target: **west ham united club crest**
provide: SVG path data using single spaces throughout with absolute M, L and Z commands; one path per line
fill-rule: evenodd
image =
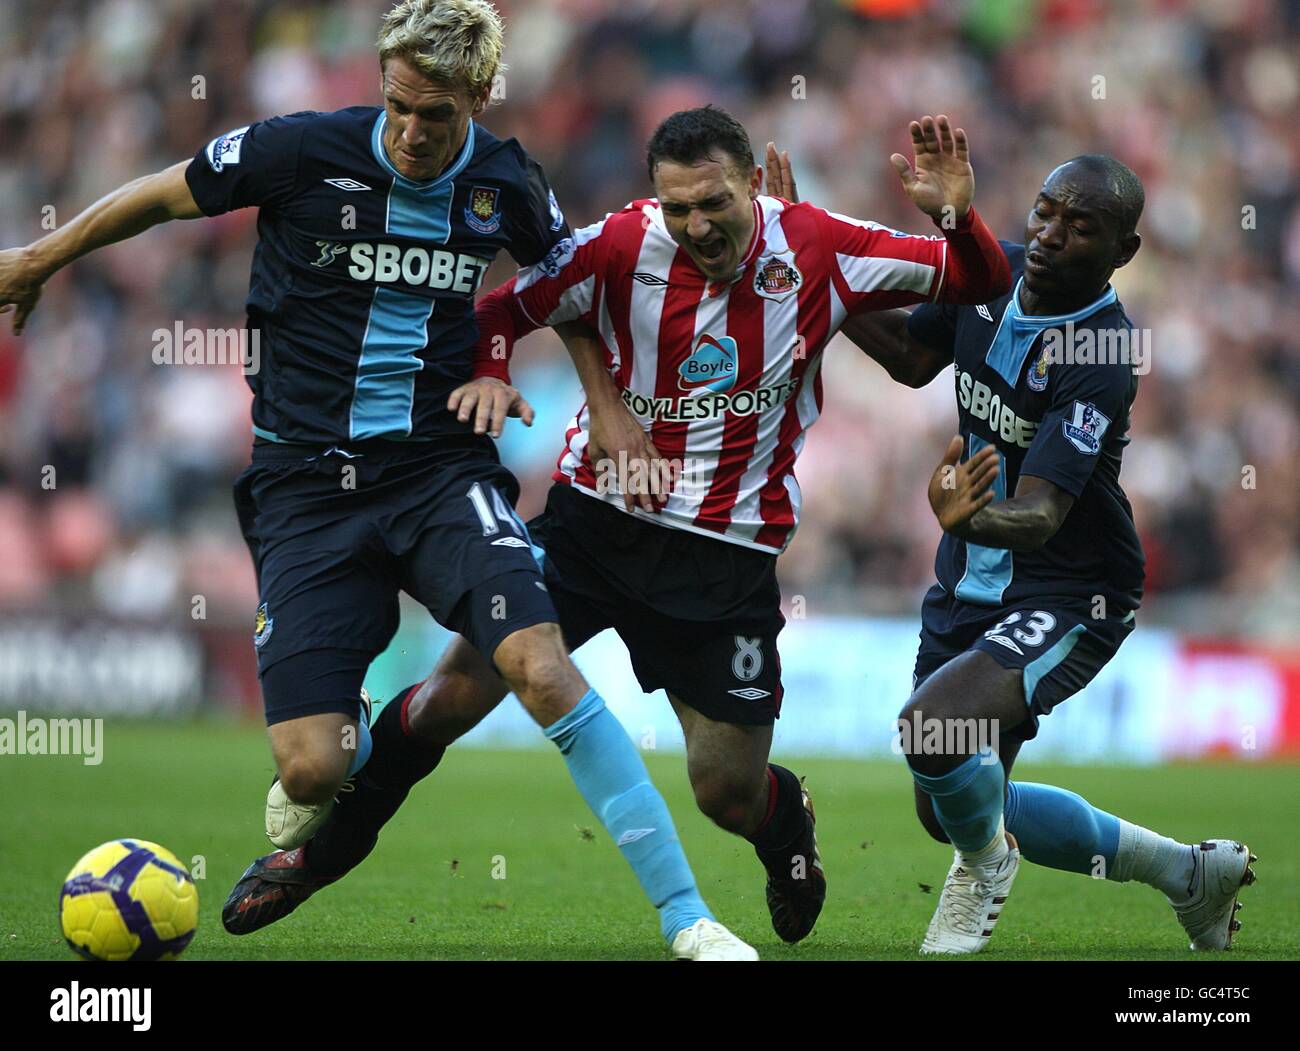
M 779 301 L 796 292 L 803 282 L 802 274 L 794 264 L 793 254 L 788 252 L 772 256 L 756 269 L 754 281 L 754 289 L 757 294 L 775 301 Z
M 1026 374 L 1026 382 L 1030 390 L 1037 392 L 1045 390 L 1048 381 L 1049 353 L 1047 346 L 1043 344 L 1036 359 Z
M 257 610 L 254 628 L 254 643 L 256 648 L 260 649 L 268 640 L 273 630 L 274 620 L 268 616 L 268 607 L 266 603 L 262 603 Z
M 495 188 L 476 186 L 471 189 L 469 207 L 464 210 L 465 220 L 470 228 L 482 234 L 490 234 L 496 232 L 500 227 L 499 190 Z

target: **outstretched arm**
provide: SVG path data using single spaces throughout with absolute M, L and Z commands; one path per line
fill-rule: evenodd
M 948 271 L 936 298 L 939 302 L 965 304 L 985 303 L 1001 296 L 1011 289 L 1011 268 L 998 242 L 973 207 L 974 173 L 969 157 L 969 144 L 963 128 L 953 129 L 946 115 L 911 122 L 910 129 L 914 154 L 912 164 L 901 154 L 892 154 L 890 159 L 910 200 L 939 226 L 949 246 Z
M 895 381 L 914 388 L 923 387 L 933 380 L 952 360 L 952 352 L 927 346 L 911 335 L 908 329 L 908 312 L 899 308 L 857 315 L 847 319 L 841 330 L 857 347 L 883 367 Z M 779 151 L 773 141 L 766 145 L 765 191 L 769 195 L 797 203 L 799 198 L 793 170 L 788 151 Z
M 895 381 L 914 388 L 925 387 L 953 361 L 952 354 L 926 345 L 912 336 L 908 330 L 909 313 L 901 308 L 853 316 L 840 329 L 857 347 L 883 367 Z
M 584 390 L 590 417 L 588 449 L 593 466 L 600 473 L 616 472 L 610 478 L 613 490 L 621 493 L 629 512 L 637 505 L 653 514 L 671 489 L 671 465 L 660 456 L 648 433 L 623 402 L 615 380 L 608 371 L 598 335 L 584 319 L 554 322 L 553 327 L 565 344 Z M 452 393 L 448 407 L 465 423 L 475 414 L 475 431 L 498 437 L 508 417 L 519 416 L 530 426 L 534 416 L 532 407 L 510 383 L 509 362 L 515 341 L 539 327 L 523 309 L 515 294 L 515 278 L 478 300 L 477 313 L 480 335 L 475 354 L 473 379 Z
M 173 219 L 194 219 L 204 215 L 195 202 L 185 178 L 188 159 L 155 174 L 133 180 L 97 201 L 60 229 L 24 247 L 0 252 L 0 314 L 13 310 L 13 332 L 20 334 L 40 296 L 43 284 L 62 267 L 93 250 L 134 236 L 155 225 Z

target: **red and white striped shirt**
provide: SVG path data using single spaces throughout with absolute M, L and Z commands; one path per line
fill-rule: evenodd
M 802 497 L 793 469 L 808 429 L 820 414 L 823 399 L 820 369 L 824 347 L 849 315 L 929 301 L 983 302 L 1005 292 L 1010 273 L 999 245 L 972 211 L 958 233 L 979 242 L 974 254 L 964 242 L 964 271 L 945 237 L 918 237 L 800 203 L 760 195 L 754 202 L 754 235 L 731 282 L 709 282 L 668 233 L 657 200 L 640 200 L 575 233 L 572 245 L 565 245 L 481 302 L 477 375 L 509 376 L 498 356 L 494 366 L 487 348 L 501 345 L 501 327 L 528 329 L 582 318 L 598 332 L 608 367 L 628 408 L 647 429 L 660 454 L 682 466 L 659 513 L 631 512 L 660 525 L 692 531 L 775 554 L 787 547 L 797 526 Z M 554 479 L 625 510 L 621 494 L 602 490 L 588 452 L 590 417 L 585 403 L 569 423 Z M 518 309 L 502 315 L 503 298 L 510 295 Z M 523 313 L 528 323 L 499 321 Z

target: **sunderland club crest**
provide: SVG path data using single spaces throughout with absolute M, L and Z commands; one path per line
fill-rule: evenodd
M 798 290 L 804 278 L 795 264 L 792 252 L 783 252 L 770 257 L 755 270 L 754 289 L 758 295 L 777 301 L 781 301 Z

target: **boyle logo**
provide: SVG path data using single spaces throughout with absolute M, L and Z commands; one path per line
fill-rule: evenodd
M 728 336 L 715 338 L 704 332 L 700 337 L 691 355 L 679 368 L 679 388 L 687 392 L 703 391 L 722 393 L 729 391 L 735 384 L 738 371 L 738 352 L 735 340 Z

